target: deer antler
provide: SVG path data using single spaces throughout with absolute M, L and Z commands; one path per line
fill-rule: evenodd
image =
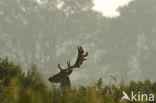
M 63 70 L 60 65 L 59 63 L 58 66 L 58 67 L 60 70 L 61 72 Z
M 69 71 L 70 71 L 74 68 L 80 68 L 80 67 L 83 62 L 83 61 L 88 60 L 84 57 L 88 56 L 88 52 L 87 51 L 84 55 L 84 51 L 82 47 L 80 46 L 78 46 L 78 55 L 76 61 L 74 65 L 70 66 L 70 61 L 67 62 L 67 66 L 69 66 L 65 69 L 62 69 L 58 63 L 58 68 L 62 71 L 68 72 Z
M 78 56 L 76 62 L 73 67 L 75 68 L 77 68 L 75 67 L 80 68 L 80 66 L 83 62 L 84 61 L 88 59 L 84 58 L 88 55 L 88 53 L 87 51 L 84 55 L 84 51 L 82 47 L 80 47 L 82 46 L 78 47 Z

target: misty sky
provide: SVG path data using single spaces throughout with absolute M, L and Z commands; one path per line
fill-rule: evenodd
M 129 2 L 133 0 L 95 0 L 93 1 L 94 3 L 93 11 L 94 10 L 101 12 L 103 15 L 103 16 L 110 17 L 115 17 L 120 15 L 120 12 L 116 10 L 120 7 L 126 5 L 128 5 Z

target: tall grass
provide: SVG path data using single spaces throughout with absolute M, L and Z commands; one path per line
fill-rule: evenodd
M 40 77 L 34 68 L 37 68 L 33 66 L 32 65 L 32 69 L 26 73 L 22 73 L 19 66 L 15 65 L 11 63 L 6 59 L 0 61 L 0 103 L 132 103 L 134 103 L 132 102 L 125 100 L 121 100 L 122 96 L 123 96 L 122 92 L 123 90 L 130 95 L 130 92 L 133 91 L 137 93 L 138 91 L 142 91 L 144 93 L 152 93 L 156 95 L 156 82 L 151 83 L 148 79 L 143 82 L 139 81 L 138 82 L 134 81 L 132 81 L 127 85 L 124 84 L 123 81 L 117 85 L 115 81 L 114 84 L 110 85 L 104 85 L 101 78 L 95 83 L 95 85 L 84 87 L 85 86 L 80 86 L 71 90 L 66 90 L 62 91 L 60 88 L 53 86 L 50 88 L 45 85 L 40 79 Z M 140 103 L 149 103 L 144 101 Z M 133 102 L 136 103 L 138 103 L 139 102 Z M 11 74 L 6 74 L 9 73 Z
M 59 88 L 55 87 L 48 88 L 48 87 L 41 83 L 36 84 L 29 87 L 24 87 L 20 80 L 17 78 L 13 78 L 10 85 L 6 87 L 6 86 L 1 85 L 0 88 L 0 103 L 129 103 L 129 101 L 124 100 L 123 102 L 121 99 L 123 90 L 127 92 L 128 93 L 130 93 L 130 91 L 133 91 L 137 93 L 138 91 L 142 91 L 145 93 L 151 93 L 155 94 L 156 92 L 156 82 L 152 83 L 149 83 L 151 82 L 147 80 L 143 82 L 137 82 L 131 81 L 129 85 L 125 86 L 126 85 L 121 85 L 117 87 L 114 85 L 100 85 L 99 87 L 98 83 L 95 85 L 88 87 L 83 87 L 83 86 L 76 88 L 74 88 L 70 91 L 67 90 L 63 91 Z

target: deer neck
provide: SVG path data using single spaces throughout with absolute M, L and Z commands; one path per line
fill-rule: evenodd
M 64 79 L 61 83 L 61 88 L 70 88 L 71 86 L 69 77 L 68 77 L 64 78 Z

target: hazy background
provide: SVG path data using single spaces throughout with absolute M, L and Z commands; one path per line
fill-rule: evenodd
M 70 76 L 72 84 L 83 85 L 88 85 L 95 82 L 98 78 L 102 77 L 105 83 L 110 83 L 111 81 L 110 75 L 112 75 L 119 79 L 123 78 L 126 82 L 130 80 L 140 80 L 149 79 L 154 82 L 156 75 L 156 6 L 156 0 L 93 0 L 95 1 L 90 0 L 0 0 L 0 57 L 4 58 L 4 57 L 8 56 L 10 60 L 22 66 L 24 71 L 26 71 L 32 63 L 37 65 L 39 71 L 42 76 L 44 81 L 49 84 L 47 78 L 58 72 L 57 63 L 66 66 L 66 62 L 70 59 L 73 63 L 77 55 L 77 46 L 82 45 L 89 53 L 88 59 L 80 69 L 75 69 L 71 76 Z

